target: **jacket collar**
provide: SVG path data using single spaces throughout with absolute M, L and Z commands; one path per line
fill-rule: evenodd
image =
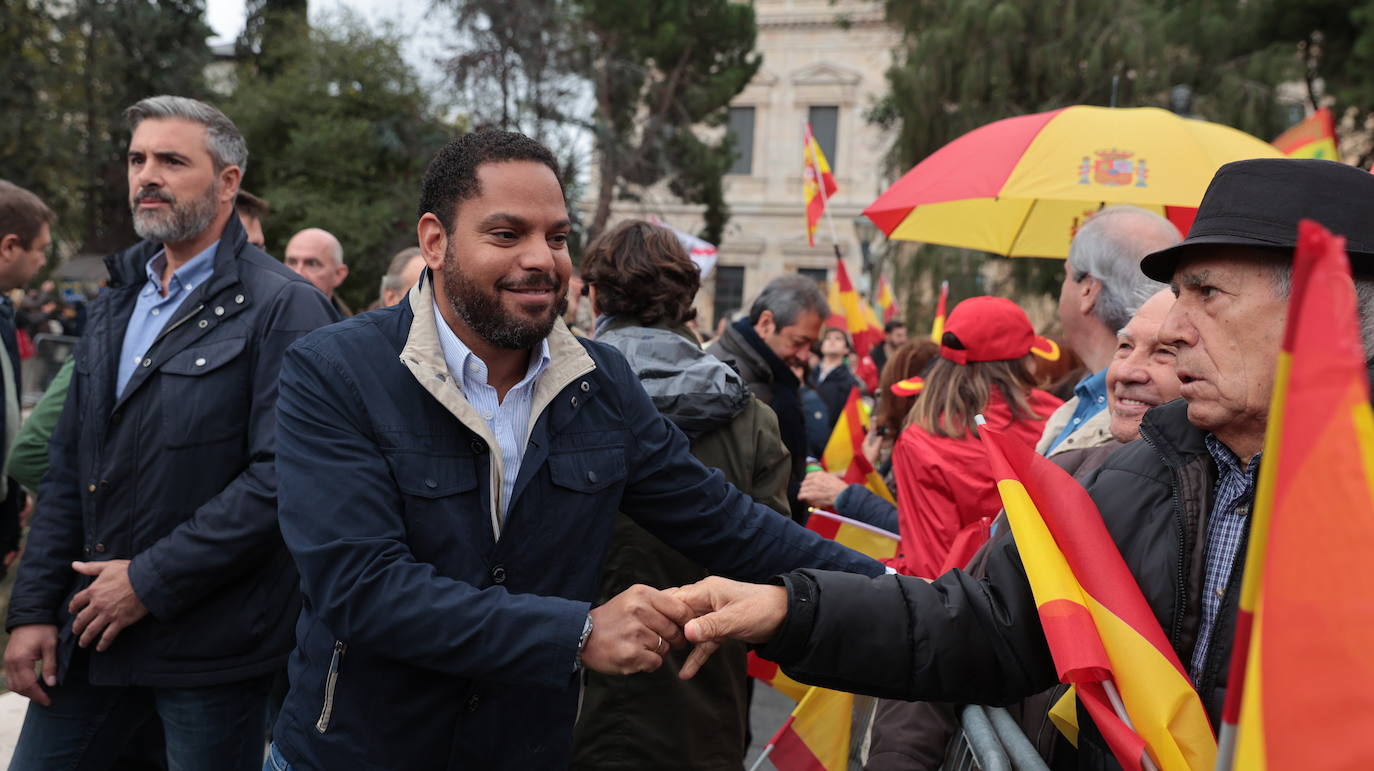
M 1187 402 L 1180 398 L 1147 411 L 1140 427 L 1140 433 L 1157 451 L 1169 466 L 1177 468 L 1201 455 L 1210 457 L 1205 445 L 1205 432 L 1190 423 L 1187 418 Z
M 489 426 L 465 397 L 461 389 L 461 379 L 448 371 L 437 327 L 432 270 L 427 269 L 407 297 L 413 317 L 409 333 L 399 357 L 421 386 L 467 428 L 482 437 L 490 451 L 492 477 L 490 486 L 491 514 L 494 537 L 499 537 L 502 524 L 498 499 L 503 471 L 499 445 Z M 529 425 L 531 431 L 542 413 L 559 393 L 573 381 L 595 369 L 596 364 L 560 318 L 547 338 L 550 361 L 548 367 L 537 381 L 533 394 Z

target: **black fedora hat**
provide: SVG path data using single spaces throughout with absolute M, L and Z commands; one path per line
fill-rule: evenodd
M 1234 245 L 1286 251 L 1289 255 L 1296 246 L 1298 221 L 1305 218 L 1315 220 L 1334 233 L 1345 237 L 1354 272 L 1374 274 L 1374 174 L 1334 161 L 1306 159 L 1272 158 L 1237 161 L 1221 166 L 1207 189 L 1187 238 L 1175 246 L 1147 255 L 1141 262 L 1141 270 L 1153 280 L 1169 282 L 1179 259 L 1209 246 Z

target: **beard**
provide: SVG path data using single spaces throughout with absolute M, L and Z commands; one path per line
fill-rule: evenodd
M 144 189 L 134 195 L 130 204 L 135 232 L 142 238 L 153 241 L 167 243 L 178 243 L 190 241 L 210 227 L 218 212 L 219 184 L 217 180 L 211 183 L 204 194 L 180 204 L 170 193 L 158 188 Z M 144 200 L 154 200 L 166 202 L 170 205 L 166 211 L 143 210 L 137 205 Z
M 566 312 L 568 304 L 566 293 L 555 274 L 549 273 L 532 274 L 518 281 L 503 279 L 497 282 L 496 288 L 490 291 L 478 286 L 460 268 L 451 240 L 446 250 L 443 271 L 443 283 L 450 305 L 467 326 L 488 343 L 497 347 L 514 350 L 529 349 L 548 336 L 558 318 Z M 501 289 L 515 290 L 533 288 L 549 288 L 554 290 L 558 298 L 543 315 L 535 317 L 508 313 L 502 303 L 499 293 Z

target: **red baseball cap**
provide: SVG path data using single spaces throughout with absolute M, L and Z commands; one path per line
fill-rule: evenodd
M 1061 351 L 1054 341 L 1036 334 L 1025 311 L 1007 298 L 986 296 L 964 299 L 950 313 L 944 327 L 945 334 L 954 336 L 963 348 L 951 348 L 941 340 L 940 355 L 945 359 L 961 364 L 1019 359 L 1030 353 L 1050 361 L 1058 360 Z

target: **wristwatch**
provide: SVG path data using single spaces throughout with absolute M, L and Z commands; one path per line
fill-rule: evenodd
M 579 641 L 578 646 L 578 653 L 574 667 L 574 672 L 583 670 L 582 654 L 593 629 L 592 618 L 590 612 L 586 617 Z

